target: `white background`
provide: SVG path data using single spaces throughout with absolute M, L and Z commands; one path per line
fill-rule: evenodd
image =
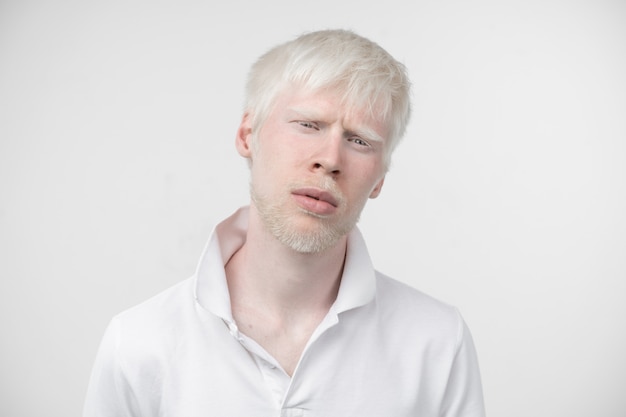
M 0 0 L 0 416 L 79 416 L 93 358 L 107 321 L 115 314 L 188 277 L 214 224 L 247 200 L 248 169 L 233 147 L 248 66 L 265 50 L 304 31 L 338 27 L 352 29 L 378 42 L 408 66 L 414 85 L 414 116 L 380 197 L 366 208 L 361 225 L 378 269 L 460 308 L 474 335 L 483 374 L 487 410 L 490 417 L 625 417 L 626 409 L 626 2 L 616 0 L 468 1 L 227 1 L 30 1 Z

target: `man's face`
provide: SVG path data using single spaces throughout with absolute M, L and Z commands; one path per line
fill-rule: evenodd
M 280 94 L 264 123 L 256 132 L 252 131 L 249 114 L 245 116 L 238 132 L 237 147 L 241 155 L 251 159 L 251 187 L 252 207 L 257 210 L 264 225 L 278 240 L 299 252 L 320 252 L 333 246 L 354 227 L 368 198 L 374 198 L 379 194 L 385 176 L 384 149 L 387 130 L 383 123 L 370 117 L 363 111 L 349 111 L 334 94 L 325 91 L 312 93 L 294 89 Z

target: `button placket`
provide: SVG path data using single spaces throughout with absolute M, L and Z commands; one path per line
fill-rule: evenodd
M 281 417 L 303 417 L 305 414 L 304 415 L 305 411 L 304 409 L 296 408 L 286 408 L 281 410 Z
M 290 383 L 289 377 L 277 366 L 257 356 L 257 362 L 262 375 L 267 386 L 274 396 L 277 405 L 280 406 L 283 401 Z
M 283 402 L 290 385 L 291 379 L 267 352 L 256 342 L 244 334 L 238 331 L 236 324 L 232 323 L 229 327 L 231 333 L 249 353 L 255 362 L 267 387 L 274 398 L 276 405 L 280 407 Z

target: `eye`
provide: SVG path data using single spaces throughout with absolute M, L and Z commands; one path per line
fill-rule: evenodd
M 364 146 L 369 147 L 370 145 L 368 142 L 359 137 L 354 137 L 350 139 L 350 141 L 360 146 Z
M 303 127 L 309 129 L 318 129 L 317 125 L 313 122 L 307 121 L 297 121 L 298 124 Z

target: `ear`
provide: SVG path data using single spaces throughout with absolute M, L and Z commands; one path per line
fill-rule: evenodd
M 369 198 L 373 199 L 379 196 L 380 193 L 383 185 L 384 183 L 385 178 L 383 175 L 383 177 L 376 185 L 372 191 L 369 197 Z
M 236 135 L 236 140 L 235 144 L 238 152 L 242 157 L 247 158 L 251 158 L 252 152 L 252 135 L 251 116 L 247 111 L 243 116 Z

